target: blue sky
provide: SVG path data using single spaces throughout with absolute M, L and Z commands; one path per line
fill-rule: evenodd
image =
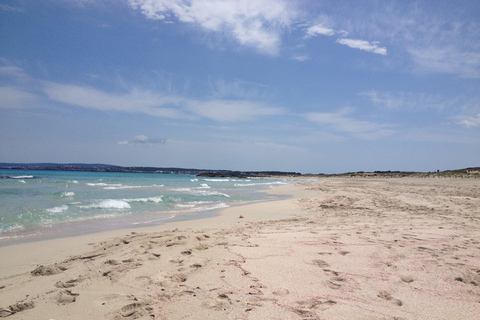
M 428 171 L 480 166 L 480 1 L 425 1 L 181 0 L 1 0 L 0 5 L 0 162 L 72 162 L 105 163 L 129 166 L 150 166 L 245 170 L 277 170 L 307 173 L 385 170 Z

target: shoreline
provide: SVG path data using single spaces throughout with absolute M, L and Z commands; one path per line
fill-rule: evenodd
M 218 217 L 169 223 L 154 227 L 120 230 L 71 238 L 50 240 L 0 248 L 1 259 L 0 266 L 0 311 L 10 319 L 82 319 L 87 318 L 110 319 L 285 319 L 425 319 L 476 319 L 480 311 L 480 212 L 479 184 L 472 180 L 404 179 L 335 179 L 312 182 L 298 182 L 274 188 L 266 192 L 289 195 L 288 199 L 250 204 L 223 209 Z
M 252 215 L 246 215 L 241 220 L 239 217 L 243 211 L 259 212 L 268 208 L 270 203 L 287 201 L 291 199 L 290 190 L 292 184 L 276 186 L 274 188 L 258 191 L 289 198 L 278 200 L 268 200 L 251 203 L 237 205 L 226 208 L 195 212 L 184 214 L 190 217 L 186 219 L 168 220 L 158 225 L 126 228 L 103 231 L 71 236 L 55 236 L 49 239 L 44 239 L 8 244 L 0 246 L 0 256 L 16 257 L 15 261 L 31 260 L 38 261 L 38 264 L 45 264 L 54 263 L 48 260 L 61 259 L 64 254 L 80 255 L 83 251 L 88 251 L 92 243 L 110 240 L 115 238 L 119 238 L 132 233 L 149 233 L 164 232 L 179 228 L 223 228 L 231 226 L 235 224 L 246 223 L 261 220 L 265 218 L 270 218 L 270 214 L 256 217 Z M 3 272 L 6 268 L 7 260 L 0 259 L 0 277 L 4 276 Z M 23 270 L 29 268 L 20 264 L 9 265 L 8 268 Z M 31 255 L 23 257 L 14 253 L 33 252 L 38 258 L 34 259 Z M 199 213 L 209 213 L 205 216 L 191 217 L 192 215 Z M 76 253 L 71 253 L 74 248 Z M 40 257 L 51 257 L 46 259 Z M 286 191 L 281 190 L 283 187 Z
M 257 200 L 239 200 L 232 202 L 227 201 L 216 204 L 212 207 L 188 209 L 180 209 L 168 211 L 137 212 L 129 215 L 120 215 L 113 217 L 108 217 L 90 218 L 68 221 L 59 221 L 55 222 L 50 225 L 40 225 L 24 229 L 6 231 L 0 234 L 0 247 L 40 241 L 74 237 L 111 231 L 154 227 L 169 223 L 210 218 L 219 215 L 223 209 L 238 206 L 242 206 L 259 202 L 276 201 L 268 198 Z M 274 185 L 269 188 L 252 191 L 256 194 L 268 194 L 268 191 L 284 184 Z M 270 194 L 275 196 L 274 192 Z M 288 184 L 292 182 L 284 182 Z

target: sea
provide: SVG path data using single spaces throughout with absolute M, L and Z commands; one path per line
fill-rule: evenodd
M 176 174 L 127 173 L 60 171 L 0 170 L 0 246 L 63 237 L 73 236 L 120 229 L 160 225 L 170 221 L 189 220 L 211 217 L 218 214 L 219 209 L 256 202 L 277 200 L 282 197 L 261 192 L 270 188 L 289 183 L 286 179 L 255 179 L 209 178 Z

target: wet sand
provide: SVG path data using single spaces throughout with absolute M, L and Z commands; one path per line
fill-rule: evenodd
M 480 309 L 480 181 L 473 179 L 429 179 L 413 178 L 381 179 L 367 178 L 335 179 L 293 184 L 273 189 L 269 192 L 292 195 L 290 199 L 225 209 L 219 217 L 200 220 L 177 222 L 157 227 L 113 232 L 11 246 L 0 248 L 0 316 L 9 319 L 379 319 L 478 319 Z

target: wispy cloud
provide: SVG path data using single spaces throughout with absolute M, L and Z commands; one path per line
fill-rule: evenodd
M 195 120 L 203 118 L 221 122 L 250 121 L 265 117 L 284 114 L 285 110 L 279 107 L 271 106 L 257 100 L 262 99 L 262 95 L 259 91 L 263 88 L 261 84 L 238 81 L 227 82 L 219 80 L 212 84 L 212 94 L 211 98 L 197 99 L 173 94 L 169 92 L 153 92 L 145 89 L 124 87 L 121 92 L 115 91 L 108 92 L 93 87 L 38 80 L 30 77 L 19 67 L 0 67 L 0 75 L 7 75 L 16 79 L 25 79 L 29 81 L 18 81 L 18 86 L 6 86 L 0 87 L 0 108 L 7 109 L 33 108 L 48 105 L 52 102 L 106 112 L 139 113 L 162 118 Z M 30 86 L 22 86 L 24 82 Z
M 20 87 L 12 86 L 7 86 L 3 87 L 0 87 L 0 109 L 23 109 L 27 108 L 38 107 L 41 101 L 41 97 L 33 93 L 27 91 Z
M 436 95 L 423 93 L 401 92 L 381 92 L 374 90 L 360 93 L 359 95 L 368 98 L 374 105 L 391 110 L 410 111 L 422 111 L 428 109 L 441 110 L 452 106 L 459 103 L 456 101 L 452 101 L 452 100 L 437 94 Z
M 436 9 L 424 2 L 396 1 L 385 1 L 366 4 L 354 4 L 342 7 L 328 15 L 332 26 L 346 30 L 357 39 L 377 39 L 393 47 L 399 52 L 405 52 L 413 64 L 409 69 L 414 72 L 435 72 L 456 74 L 465 77 L 480 78 L 480 22 L 474 17 L 479 8 L 472 3 L 465 2 L 460 5 L 455 5 L 447 1 L 436 2 Z
M 50 82 L 44 82 L 43 88 L 45 93 L 50 100 L 75 106 L 104 111 L 114 111 L 132 113 L 142 113 L 154 116 L 170 118 L 180 118 L 184 114 L 173 107 L 185 100 L 181 97 L 165 95 L 143 90 L 135 89 L 126 93 L 107 93 L 94 88 Z
M 472 116 L 460 116 L 456 118 L 456 122 L 461 125 L 468 128 L 480 127 L 480 112 L 479 114 Z
M 310 59 L 308 55 L 302 54 L 304 55 L 297 55 L 293 56 L 293 59 L 301 62 L 305 61 Z
M 119 145 L 162 145 L 166 143 L 166 139 L 162 138 L 155 138 L 151 139 L 144 135 L 137 135 L 132 139 L 118 142 Z
M 23 12 L 24 10 L 20 8 L 11 6 L 9 5 L 4 4 L 0 4 L 0 9 L 5 11 L 18 12 Z
M 319 35 L 332 36 L 337 33 L 336 32 L 335 30 L 324 26 L 325 25 L 319 24 L 311 26 L 308 29 L 307 27 L 305 38 L 308 38 L 313 37 Z
M 422 47 L 414 45 L 408 47 L 408 51 L 411 55 L 414 62 L 425 69 L 437 72 L 459 74 L 464 77 L 480 78 L 480 52 L 469 51 L 465 51 L 453 46 L 446 47 L 438 44 L 437 45 L 428 47 Z
M 206 0 L 129 0 L 130 6 L 135 9 L 139 9 L 147 18 L 175 22 L 189 23 L 194 24 L 206 31 L 218 33 L 232 38 L 242 45 L 254 48 L 263 53 L 273 55 L 278 53 L 281 40 L 281 34 L 283 30 L 289 27 L 297 10 L 286 1 L 280 0 L 244 0 L 240 1 L 234 0 L 228 1 Z
M 212 100 L 210 101 L 190 101 L 187 105 L 188 110 L 202 117 L 221 122 L 242 121 L 254 120 L 255 119 L 261 117 L 277 115 L 284 113 L 283 109 L 275 107 L 271 107 L 265 106 L 259 103 L 247 101 L 225 100 Z
M 392 129 L 392 125 L 380 124 L 374 122 L 358 120 L 348 116 L 351 112 L 348 108 L 335 113 L 322 113 L 318 112 L 305 114 L 304 117 L 310 121 L 327 127 L 335 131 L 347 133 L 357 138 L 364 139 L 377 139 L 394 134 L 396 131 Z
M 386 55 L 388 50 L 384 47 L 379 47 L 379 42 L 377 41 L 369 42 L 364 40 L 354 39 L 350 39 L 342 38 L 337 40 L 337 43 L 348 46 L 349 47 L 358 49 L 373 53 L 382 55 Z

